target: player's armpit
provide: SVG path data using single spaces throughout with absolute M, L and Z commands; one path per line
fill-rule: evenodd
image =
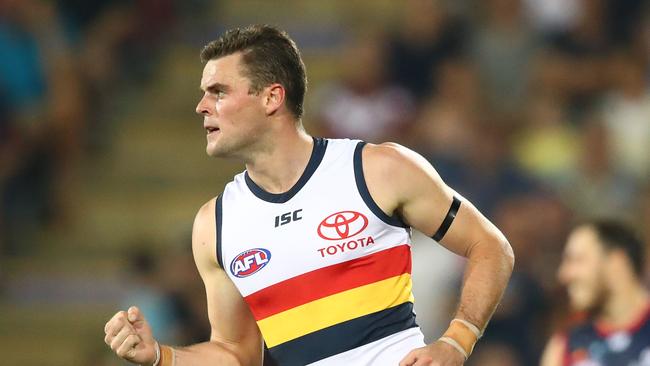
M 566 336 L 560 334 L 556 334 L 550 339 L 545 348 L 541 359 L 540 366 L 561 366 L 564 364 L 563 360 L 565 352 L 566 344 Z
M 262 338 L 256 323 L 248 307 L 239 292 L 223 270 L 219 266 L 216 259 L 216 243 L 215 200 L 211 200 L 202 207 L 195 218 L 192 239 L 192 244 L 195 263 L 206 288 L 208 315 L 211 326 L 211 341 L 182 348 L 175 349 L 176 366 L 207 364 L 242 365 L 262 365 L 263 345 Z

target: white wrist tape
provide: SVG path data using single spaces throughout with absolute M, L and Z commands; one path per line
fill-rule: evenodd
M 156 357 L 155 361 L 152 366 L 158 366 L 160 361 L 161 356 L 161 352 L 159 343 L 157 342 L 156 341 L 155 346 Z
M 443 336 L 444 337 L 439 338 L 438 340 L 448 344 L 455 348 L 462 356 L 463 354 L 464 359 L 467 360 L 469 355 L 467 353 L 459 343 L 453 339 L 452 338 Z

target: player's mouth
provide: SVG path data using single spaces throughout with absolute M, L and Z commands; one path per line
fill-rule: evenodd
M 216 127 L 211 127 L 207 126 L 209 127 L 205 127 L 205 129 L 207 133 L 207 135 L 211 135 L 212 134 L 220 131 L 220 129 Z

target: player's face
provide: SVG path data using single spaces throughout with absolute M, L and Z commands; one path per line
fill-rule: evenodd
M 571 305 L 576 310 L 581 311 L 592 310 L 599 307 L 606 297 L 606 282 L 605 273 L 607 269 L 607 255 L 595 231 L 589 227 L 579 227 L 573 231 L 569 237 L 565 248 L 561 265 L 559 269 L 558 276 L 561 283 L 566 286 Z
M 196 112 L 203 115 L 207 138 L 206 152 L 211 156 L 218 157 L 239 157 L 256 141 L 258 136 L 264 131 L 264 111 L 260 95 L 250 92 L 250 80 L 241 73 L 241 54 L 238 53 L 207 62 L 204 68 L 201 83 L 201 89 L 204 93 L 196 108 Z

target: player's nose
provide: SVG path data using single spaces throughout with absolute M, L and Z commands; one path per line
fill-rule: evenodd
M 198 103 L 195 110 L 197 114 L 204 115 L 208 115 L 210 114 L 210 110 L 209 105 L 207 102 L 207 97 L 206 99 L 204 95 Z

